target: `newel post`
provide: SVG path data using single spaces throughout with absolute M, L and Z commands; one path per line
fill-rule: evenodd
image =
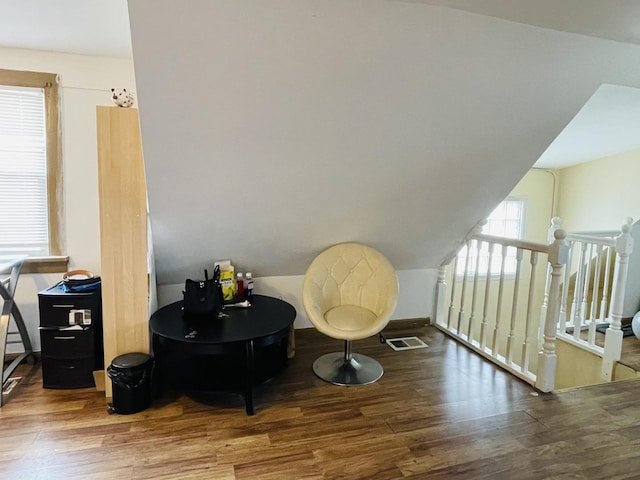
M 540 311 L 539 331 L 538 340 L 538 347 L 542 347 L 544 327 L 546 320 L 548 306 L 550 282 L 551 276 L 551 263 L 547 262 L 547 269 L 545 279 L 544 293 L 543 302 Z M 551 245 L 555 240 L 555 236 L 554 238 L 555 231 L 561 228 L 561 220 L 558 216 L 551 219 L 551 225 L 548 230 L 547 239 L 547 243 Z
M 616 263 L 615 265 L 609 316 L 611 320 L 605 334 L 604 352 L 602 366 L 602 378 L 607 381 L 611 381 L 613 376 L 613 369 L 616 362 L 620 359 L 622 347 L 623 335 L 621 328 L 621 321 L 628 269 L 629 258 L 633 250 L 633 239 L 630 234 L 633 219 L 628 216 L 622 226 L 621 233 L 615 240 L 616 256 Z
M 550 244 L 548 259 L 551 270 L 551 279 L 549 288 L 548 303 L 544 327 L 543 343 L 542 348 L 538 355 L 538 368 L 535 387 L 542 392 L 549 392 L 554 388 L 557 362 L 556 345 L 555 346 L 560 299 L 560 279 L 563 267 L 567 263 L 568 247 L 565 241 L 566 233 L 563 229 L 559 228 L 554 231 L 554 241 Z

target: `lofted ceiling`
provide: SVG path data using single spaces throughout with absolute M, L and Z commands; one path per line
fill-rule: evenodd
M 131 41 L 126 0 L 0 0 L 0 47 L 5 47 L 123 58 L 131 58 Z
M 134 0 L 130 5 L 133 47 L 155 243 L 160 283 L 178 283 L 205 262 L 228 257 L 262 275 L 294 275 L 303 273 L 313 256 L 326 246 L 344 240 L 365 241 L 383 250 L 398 269 L 435 268 L 474 224 L 499 203 L 603 84 L 640 87 L 635 63 L 640 47 L 421 3 L 374 0 L 346 2 L 283 0 L 268 2 L 191 0 L 188 9 L 172 10 L 170 0 Z
M 399 1 L 442 6 L 530 25 L 628 43 L 640 44 L 640 3 L 636 0 L 394 0 Z
M 122 58 L 131 58 L 132 52 L 127 0 L 55 0 L 0 0 L 0 47 L 6 47 Z M 622 42 L 640 44 L 640 3 L 636 0 L 388 0 L 400 2 L 433 5 L 462 10 L 471 13 L 496 17 L 515 22 Z M 632 88 L 609 85 L 605 89 L 597 91 L 591 99 L 534 165 L 540 168 L 562 168 L 640 147 L 640 136 L 637 127 L 640 117 L 639 92 Z

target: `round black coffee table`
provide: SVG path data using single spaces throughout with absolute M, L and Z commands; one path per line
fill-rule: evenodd
M 204 390 L 212 379 L 220 378 L 219 387 L 234 390 L 239 387 L 244 395 L 246 411 L 250 416 L 254 413 L 253 398 L 253 386 L 277 373 L 287 364 L 286 349 L 289 334 L 296 315 L 295 307 L 282 300 L 262 295 L 254 295 L 250 307 L 224 307 L 224 318 L 208 317 L 186 317 L 182 311 L 182 301 L 178 301 L 161 308 L 150 317 L 150 325 L 156 368 L 156 381 L 161 392 L 166 379 L 166 373 L 179 358 L 208 358 L 214 356 L 224 357 L 226 367 L 196 373 L 196 384 L 200 379 Z M 258 368 L 256 368 L 256 356 L 260 356 Z M 200 366 L 204 363 L 200 360 L 196 360 Z

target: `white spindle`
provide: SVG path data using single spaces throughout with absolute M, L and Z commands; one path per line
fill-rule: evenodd
M 458 254 L 454 259 L 452 276 L 450 302 L 448 314 L 447 319 L 447 329 L 451 328 L 451 321 L 454 314 L 455 306 L 454 307 L 455 297 L 455 293 L 457 281 L 456 280 L 457 272 Z
M 603 245 L 599 244 L 596 248 L 596 259 L 594 275 L 594 282 L 590 313 L 590 318 L 595 322 L 597 319 L 597 310 L 598 300 L 600 296 L 600 285 L 601 267 L 602 261 Z
M 444 314 L 446 298 L 446 290 L 447 286 L 446 281 L 446 277 L 447 265 L 440 265 L 438 272 L 437 283 L 436 314 L 436 324 L 444 324 Z
M 570 319 L 567 315 L 567 305 L 571 273 L 571 269 L 574 241 L 568 241 L 568 253 L 567 262 L 564 271 L 564 280 L 562 284 L 562 297 L 560 305 L 560 327 L 563 333 L 566 331 L 566 326 Z
M 507 339 L 506 357 L 507 363 L 511 364 L 513 361 L 513 351 L 515 339 L 515 331 L 517 316 L 517 309 L 519 293 L 520 278 L 521 266 L 523 255 L 522 249 L 518 248 L 516 252 L 516 268 L 514 288 L 509 332 Z
M 604 281 L 603 286 L 603 291 L 600 308 L 600 321 L 604 323 L 607 317 L 608 301 L 608 290 L 610 278 L 611 263 L 613 252 L 611 247 L 607 247 L 607 252 Z
M 493 337 L 491 345 L 491 351 L 493 355 L 497 355 L 498 351 L 497 349 L 498 345 L 499 330 L 501 321 L 502 301 L 504 286 L 505 264 L 507 253 L 507 247 L 502 244 L 501 257 L 501 263 L 499 283 L 498 293 L 496 314 L 496 318 L 494 328 Z
M 480 340 L 480 347 L 483 351 L 486 346 L 486 337 L 487 333 L 486 329 L 487 325 L 487 317 L 488 311 L 491 282 L 492 277 L 491 272 L 493 255 L 495 247 L 495 243 L 488 243 L 489 253 L 488 263 L 487 267 L 485 281 L 485 292 L 483 306 L 483 317 L 481 325 Z
M 593 247 L 591 243 L 587 245 L 585 260 L 585 272 L 583 280 L 582 291 L 582 298 L 580 310 L 581 326 L 585 324 L 587 318 L 588 304 L 588 299 L 590 284 L 591 262 Z
M 592 294 L 589 318 L 588 343 L 591 345 L 595 345 L 596 334 L 597 318 L 596 312 L 599 294 L 599 287 L 601 267 L 601 263 L 602 245 L 597 245 L 596 248 L 595 262 L 594 277 L 593 292 Z
M 469 264 L 471 253 L 471 240 L 466 241 L 466 251 L 465 268 L 462 280 L 461 294 L 460 299 L 460 303 L 457 320 L 456 330 L 459 334 L 462 324 L 462 320 L 464 316 L 464 306 L 466 289 L 467 277 L 469 269 Z
M 531 270 L 529 282 L 529 289 L 527 303 L 527 310 L 525 324 L 525 336 L 523 344 L 521 364 L 523 373 L 524 372 L 528 371 L 529 365 L 529 361 L 531 350 L 532 336 L 530 329 L 533 313 L 533 308 L 536 274 L 536 270 L 538 259 L 538 252 L 531 251 L 530 254 L 530 260 Z
M 540 315 L 538 329 L 538 345 L 540 349 L 542 345 L 543 339 L 544 326 L 548 307 L 549 291 L 551 275 L 551 266 L 548 262 L 546 271 L 543 302 L 540 311 Z
M 471 311 L 470 316 L 468 321 L 467 332 L 467 338 L 471 340 L 472 330 L 473 325 L 475 322 L 475 314 L 477 294 L 480 261 L 481 245 L 480 240 L 476 240 L 476 258 L 472 294 Z
M 586 251 L 587 243 L 580 243 L 580 249 L 578 265 L 578 269 L 576 275 L 576 281 L 574 286 L 572 306 L 571 309 L 571 317 L 573 324 L 573 335 L 574 339 L 580 339 L 580 332 L 582 321 L 580 310 L 581 304 L 580 299 L 584 278 L 584 263 L 586 255 Z

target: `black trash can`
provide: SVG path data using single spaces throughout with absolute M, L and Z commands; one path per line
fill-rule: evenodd
M 121 355 L 115 358 L 107 369 L 107 374 L 112 382 L 113 401 L 109 408 L 112 412 L 120 414 L 131 414 L 139 412 L 150 406 L 152 398 L 152 386 L 153 358 L 148 354 L 136 352 Z

